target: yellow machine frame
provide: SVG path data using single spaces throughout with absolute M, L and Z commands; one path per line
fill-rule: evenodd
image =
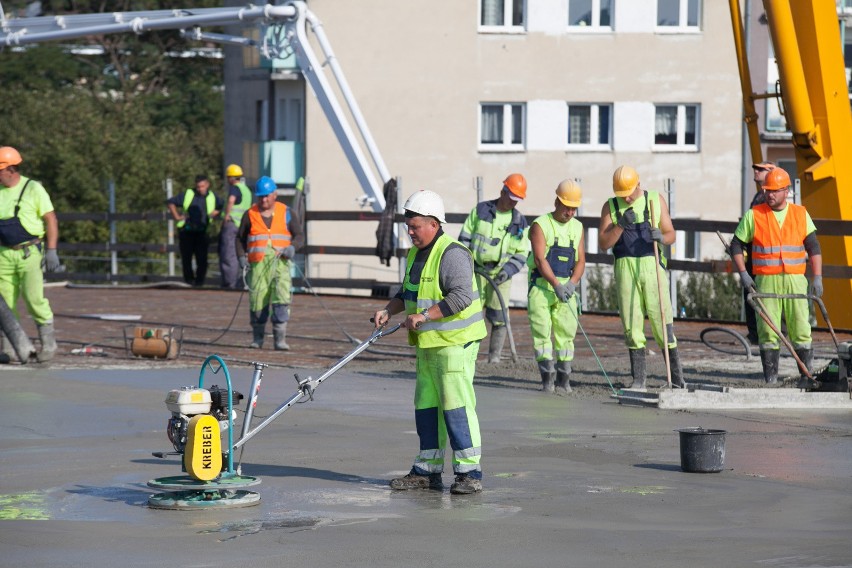
M 762 0 L 779 70 L 782 100 L 789 129 L 792 133 L 803 203 L 814 219 L 852 220 L 852 112 L 848 93 L 837 9 L 834 0 Z M 747 128 L 752 160 L 756 163 L 763 161 L 754 101 L 768 96 L 753 93 L 744 40 L 743 27 L 739 0 L 729 0 L 744 103 L 744 118 Z M 834 277 L 826 270 L 824 301 L 836 327 L 852 328 L 852 312 L 848 306 L 852 296 L 852 278 Z M 852 235 L 840 236 L 820 235 L 824 266 L 852 266 Z

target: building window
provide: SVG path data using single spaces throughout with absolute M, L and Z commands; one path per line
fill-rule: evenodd
M 601 104 L 574 104 L 568 103 L 568 136 L 567 141 L 569 146 L 611 146 L 611 126 L 612 106 Z
M 655 120 L 654 143 L 658 150 L 670 149 L 687 150 L 697 150 L 700 114 L 698 105 L 679 104 L 681 105 L 656 105 L 655 114 Z
M 659 27 L 687 29 L 700 27 L 701 0 L 657 0 L 657 24 Z
M 486 29 L 492 29 L 502 31 L 509 29 L 519 31 L 523 30 L 525 23 L 524 19 L 525 13 L 525 0 L 480 0 L 480 27 Z
M 525 105 L 517 103 L 482 103 L 480 117 L 480 144 L 484 147 L 496 149 L 500 148 L 507 149 L 522 149 L 524 145 L 524 135 Z
M 612 28 L 612 4 L 613 0 L 568 0 L 568 27 Z

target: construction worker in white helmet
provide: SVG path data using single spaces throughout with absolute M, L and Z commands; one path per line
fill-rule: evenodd
M 47 272 L 59 271 L 61 267 L 57 253 L 58 235 L 58 222 L 50 197 L 40 182 L 21 175 L 19 167 L 23 160 L 19 152 L 11 146 L 0 147 L 0 294 L 17 318 L 17 304 L 19 297 L 23 296 L 28 312 L 37 326 L 41 345 L 37 358 L 42 362 L 51 360 L 57 349 L 55 338 L 54 315 L 44 292 L 42 262 Z M 8 342 L 4 337 L 4 352 L 0 356 L 0 362 L 10 363 L 9 353 L 5 352 Z
M 542 391 L 563 396 L 572 391 L 570 380 L 574 355 L 574 341 L 578 324 L 578 306 L 576 288 L 584 272 L 585 264 L 585 245 L 582 225 L 575 217 L 582 200 L 582 189 L 574 180 L 566 179 L 558 184 L 552 212 L 534 219 L 529 231 L 532 253 L 527 261 L 530 271 L 528 295 L 528 313 L 535 355 L 542 381 Z
M 406 274 L 401 289 L 382 310 L 375 312 L 374 319 L 377 328 L 387 324 L 391 316 L 404 311 L 409 343 L 416 346 L 415 420 L 420 450 L 409 473 L 390 482 L 392 490 L 443 489 L 442 475 L 448 436 L 450 441 L 455 480 L 450 489 L 453 494 L 477 493 L 482 490 L 481 440 L 473 381 L 480 341 L 487 334 L 475 281 L 473 260 L 469 250 L 444 232 L 441 225 L 446 223 L 443 200 L 433 191 L 417 191 L 404 204 L 405 221 L 413 246 L 408 252 Z
M 655 245 L 673 245 L 676 235 L 666 203 L 659 192 L 642 190 L 638 173 L 632 167 L 624 165 L 616 169 L 613 175 L 613 190 L 616 195 L 603 205 L 599 229 L 599 250 L 611 249 L 615 257 L 614 274 L 618 295 L 618 307 L 630 356 L 632 382 L 627 388 L 646 389 L 646 338 L 644 333 L 645 317 L 650 321 L 654 338 L 662 350 L 667 342 L 673 386 L 683 388 L 685 383 L 673 327 L 673 318 L 665 258 L 662 248 L 659 249 L 660 265 L 655 262 Z M 661 311 L 665 313 L 664 322 Z
M 252 205 L 252 192 L 245 183 L 243 170 L 238 164 L 230 164 L 226 169 L 225 173 L 228 186 L 228 193 L 222 214 L 222 225 L 219 237 L 219 259 L 222 288 L 231 289 L 242 288 L 241 272 L 236 251 L 235 238 L 243 216 Z
M 476 268 L 478 289 L 485 308 L 485 315 L 491 326 L 488 363 L 499 363 L 508 330 L 504 317 L 500 297 L 508 308 L 512 277 L 522 269 L 528 255 L 526 233 L 528 224 L 524 216 L 516 209 L 516 205 L 526 197 L 527 183 L 523 175 L 514 172 L 504 179 L 499 198 L 481 202 L 470 212 L 461 230 L 459 241 L 471 250 Z M 478 272 L 483 272 L 496 284 L 496 289 Z
M 777 166 L 765 175 L 762 185 L 765 201 L 746 211 L 737 228 L 730 247 L 734 264 L 739 273 L 742 287 L 749 291 L 756 288 L 759 292 L 780 295 L 803 295 L 808 293 L 807 266 L 809 261 L 813 274 L 812 293 L 820 298 L 823 294 L 821 247 L 816 235 L 816 227 L 805 207 L 786 202 L 791 182 L 788 172 Z M 806 299 L 764 298 L 762 302 L 770 319 L 780 325 L 782 314 L 787 326 L 787 333 L 797 355 L 809 372 L 813 372 L 813 352 L 811 328 L 809 320 L 809 304 Z M 780 356 L 780 339 L 765 321 L 758 319 L 757 326 L 760 354 L 765 383 L 773 386 L 779 384 L 778 371 Z M 752 246 L 752 260 L 754 279 L 748 274 L 742 251 L 749 242 Z M 801 373 L 797 388 L 814 388 L 818 385 L 805 374 Z

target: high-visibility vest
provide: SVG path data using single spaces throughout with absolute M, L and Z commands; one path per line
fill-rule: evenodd
M 805 207 L 794 204 L 787 204 L 788 210 L 782 227 L 778 222 L 772 209 L 767 204 L 759 204 L 752 209 L 755 223 L 755 229 L 752 244 L 752 260 L 754 275 L 791 274 L 805 274 L 807 258 L 804 241 L 807 236 L 807 220 Z
M 188 215 L 188 211 L 195 196 L 195 191 L 192 189 L 186 189 L 182 206 L 184 213 Z M 215 209 L 216 202 L 215 199 L 215 195 L 210 191 L 208 191 L 205 199 L 208 221 L 210 216 Z M 180 229 L 184 227 L 187 221 L 183 219 L 176 223 L 176 227 Z
M 479 203 L 464 225 L 458 240 L 470 249 L 476 264 L 490 271 L 497 271 L 507 263 L 513 256 L 521 243 L 528 225 L 526 219 L 515 209 L 511 209 L 510 221 L 505 230 L 494 227 L 497 216 L 497 199 Z M 518 270 L 523 266 L 517 266 Z
M 248 187 L 241 181 L 234 185 L 240 190 L 241 196 L 240 202 L 233 205 L 230 212 L 230 216 L 236 226 L 239 227 L 243 216 L 249 209 L 252 203 L 252 193 Z
M 409 330 L 408 336 L 409 344 L 425 348 L 462 345 L 485 338 L 487 332 L 483 319 L 482 306 L 478 293 L 475 278 L 472 273 L 471 280 L 471 287 L 474 297 L 470 305 L 460 312 L 444 318 L 435 319 L 425 322 L 416 330 Z M 403 296 L 406 314 L 413 314 L 429 308 L 443 300 L 444 296 L 440 288 L 439 273 L 441 258 L 449 245 L 458 244 L 464 251 L 468 251 L 461 244 L 444 233 L 436 240 L 422 269 L 418 283 L 411 283 L 411 272 L 418 249 L 414 246 L 408 252 L 406 274 L 403 284 Z
M 288 210 L 286 204 L 275 202 L 271 225 L 268 229 L 256 204 L 251 207 L 248 212 L 250 223 L 250 229 L 247 241 L 247 255 L 249 262 L 257 263 L 262 261 L 269 246 L 279 250 L 291 245 L 291 234 L 287 225 Z
M 533 221 L 533 225 L 538 224 L 544 236 L 546 248 L 546 259 L 558 281 L 564 285 L 570 279 L 579 256 L 578 248 L 583 231 L 583 225 L 575 218 L 571 218 L 567 223 L 560 223 L 554 220 L 552 212 L 537 218 Z M 528 258 L 527 263 L 529 270 L 529 280 L 530 286 L 538 286 L 552 291 L 552 285 L 543 278 L 536 265 L 534 256 L 531 252 Z
M 645 201 L 644 205 L 643 220 L 624 228 L 622 234 L 612 248 L 613 255 L 616 259 L 623 258 L 638 258 L 654 256 L 654 242 L 651 236 L 651 228 L 659 228 L 661 207 L 659 193 L 652 191 L 642 191 Z M 629 205 L 623 198 L 609 198 L 610 216 L 613 224 L 618 224 L 624 213 L 631 208 L 636 212 L 636 201 Z M 660 264 L 663 268 L 667 268 L 667 260 L 663 247 L 658 247 Z M 654 209 L 657 215 L 656 219 L 652 220 L 650 214 L 650 203 L 655 205 Z

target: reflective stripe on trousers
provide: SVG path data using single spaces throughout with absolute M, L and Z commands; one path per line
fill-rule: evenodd
M 473 341 L 466 347 L 458 345 L 430 348 L 418 348 L 416 367 L 417 377 L 414 397 L 416 426 L 420 444 L 419 452 L 414 462 L 415 468 L 424 473 L 438 473 L 443 471 L 445 451 L 448 437 L 453 451 L 452 460 L 454 473 L 462 473 L 480 470 L 481 442 L 478 418 L 476 412 L 476 399 L 473 386 L 476 359 L 479 348 L 479 341 Z

